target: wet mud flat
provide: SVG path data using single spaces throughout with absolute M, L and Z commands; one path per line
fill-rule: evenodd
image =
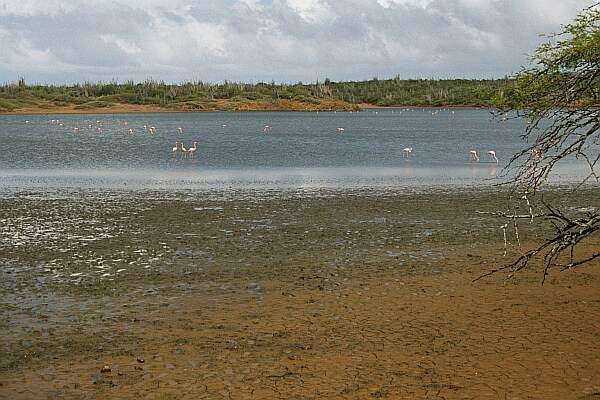
M 600 266 L 597 262 L 579 270 L 553 274 L 543 287 L 539 267 L 508 282 L 502 274 L 473 283 L 473 278 L 512 259 L 516 250 L 503 257 L 502 220 L 474 212 L 507 209 L 506 194 L 490 191 L 431 190 L 423 192 L 367 191 L 196 191 L 5 191 L 0 194 L 0 398 L 105 398 L 192 399 L 292 398 L 587 399 L 600 398 Z M 547 230 L 522 224 L 521 239 L 525 248 L 549 234 Z M 591 188 L 576 195 L 580 209 L 600 206 L 597 190 Z M 575 196 L 566 191 L 547 192 L 548 199 L 567 202 Z M 590 242 L 582 252 L 598 251 L 600 243 Z

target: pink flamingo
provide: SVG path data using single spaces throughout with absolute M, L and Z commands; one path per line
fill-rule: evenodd
M 177 130 L 180 134 L 181 133 L 183 132 L 183 128 L 182 127 L 178 127 Z
M 191 159 L 194 155 L 197 149 L 197 141 L 194 141 L 192 146 L 188 149 L 188 153 Z
M 337 129 L 336 127 L 336 129 L 338 133 L 342 133 L 346 130 L 342 127 L 338 127 Z
M 187 157 L 187 155 L 188 149 L 185 147 L 183 142 L 181 142 L 181 150 L 180 148 L 182 155 L 182 159 L 188 158 Z
M 407 147 L 403 149 L 404 157 L 406 157 L 408 158 L 411 154 L 413 152 L 413 148 L 411 147 Z
M 133 134 L 134 132 L 132 128 L 129 128 L 128 132 L 129 134 Z
M 494 163 L 498 163 L 499 161 L 497 157 L 496 156 L 496 152 L 494 150 L 490 150 L 486 153 L 496 162 Z
M 78 129 L 80 128 L 76 127 L 74 129 L 73 127 L 73 132 L 76 133 L 80 130 Z
M 476 150 L 473 149 L 469 151 L 470 159 L 472 161 L 479 162 L 480 160 L 479 156 L 478 155 Z
M 265 133 L 271 130 L 271 126 L 269 125 L 265 125 L 263 129 L 263 133 L 264 131 Z
M 179 145 L 178 147 L 179 141 L 177 141 L 176 140 L 175 145 L 172 149 L 173 156 L 176 157 L 177 153 L 179 149 Z

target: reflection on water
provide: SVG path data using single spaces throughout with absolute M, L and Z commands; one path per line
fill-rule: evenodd
M 217 169 L 200 171 L 154 170 L 135 169 L 129 170 L 101 169 L 4 170 L 0 172 L 0 187 L 9 188 L 88 188 L 145 189 L 215 189 L 219 190 L 231 188 L 252 189 L 337 189 L 431 187 L 488 187 L 502 182 L 502 178 L 498 177 L 499 169 L 496 165 L 480 165 L 440 168 L 404 166 L 397 167 L 339 168 L 288 168 L 266 169 Z M 585 168 L 581 165 L 568 165 L 559 168 L 552 181 L 558 183 L 564 183 L 572 181 L 583 175 Z

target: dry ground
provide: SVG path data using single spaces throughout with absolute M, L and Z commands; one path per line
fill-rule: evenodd
M 543 287 L 536 269 L 507 282 L 501 274 L 472 284 L 473 278 L 504 261 L 496 221 L 478 216 L 465 225 L 474 207 L 498 207 L 493 193 L 414 194 L 403 197 L 393 194 L 334 195 L 223 199 L 200 195 L 100 194 L 42 200 L 41 194 L 22 193 L 0 200 L 4 216 L 0 254 L 2 277 L 0 398 L 13 399 L 140 399 L 356 399 L 600 399 L 600 263 L 565 273 L 555 272 Z M 89 242 L 88 229 L 104 235 L 102 240 Z M 579 201 L 597 202 L 594 192 Z M 597 249 L 598 243 L 591 243 L 585 251 Z M 85 274 L 99 268 L 102 274 Z

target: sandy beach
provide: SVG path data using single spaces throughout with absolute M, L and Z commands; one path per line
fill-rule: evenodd
M 5 193 L 0 200 L 2 277 L 0 398 L 147 399 L 385 398 L 470 399 L 594 399 L 600 397 L 600 303 L 598 262 L 574 271 L 554 272 L 542 287 L 539 266 L 508 281 L 504 273 L 473 283 L 472 279 L 514 257 L 514 247 L 505 258 L 499 221 L 473 210 L 489 211 L 505 205 L 503 197 L 492 191 L 441 191 L 433 193 L 355 192 L 228 193 L 95 191 Z M 544 231 L 523 225 L 523 247 L 533 244 Z M 579 195 L 579 204 L 594 205 L 596 192 L 592 189 Z M 584 252 L 597 249 L 599 244 L 590 242 Z M 567 202 L 567 193 L 552 194 Z

